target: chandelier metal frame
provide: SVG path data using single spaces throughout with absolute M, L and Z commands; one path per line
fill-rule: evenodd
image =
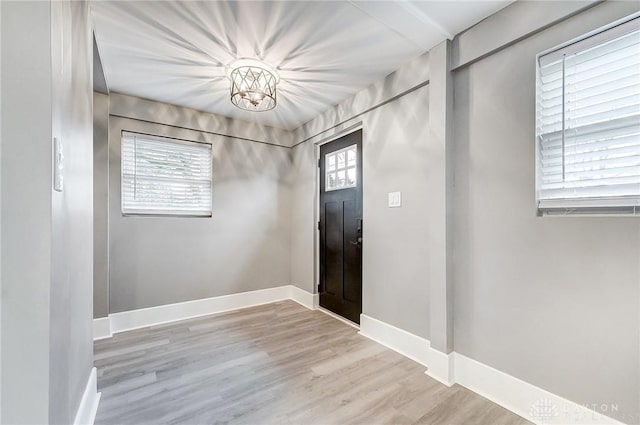
M 279 76 L 275 69 L 257 60 L 243 58 L 235 61 L 227 66 L 227 76 L 231 81 L 230 98 L 231 102 L 237 107 L 244 110 L 255 112 L 262 112 L 271 110 L 277 106 L 277 99 L 276 86 L 279 81 Z

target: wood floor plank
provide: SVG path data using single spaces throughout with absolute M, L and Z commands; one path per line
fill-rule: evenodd
M 424 367 L 358 334 L 356 329 L 321 312 L 308 310 L 291 300 L 130 331 L 95 342 L 95 364 L 98 370 L 98 387 L 102 397 L 95 423 L 99 425 L 154 424 L 248 424 L 253 425 L 282 424 L 374 424 L 523 425 L 529 422 L 460 386 L 446 387 L 424 374 Z

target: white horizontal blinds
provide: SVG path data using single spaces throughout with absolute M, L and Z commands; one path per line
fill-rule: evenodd
M 537 110 L 538 158 L 537 194 L 540 207 L 603 206 L 633 206 L 640 204 L 640 19 L 635 20 L 539 58 Z
M 122 212 L 126 214 L 154 214 L 210 216 L 212 211 L 212 153 L 210 144 L 196 143 L 130 133 L 123 133 L 122 142 Z

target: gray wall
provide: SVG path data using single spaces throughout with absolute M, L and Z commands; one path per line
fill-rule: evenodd
M 92 37 L 93 51 L 93 61 L 92 59 L 93 67 L 93 87 L 94 91 L 100 93 L 105 94 L 109 94 L 108 88 L 103 69 L 99 51 L 95 37 L 95 32 Z
M 93 230 L 94 242 L 94 269 L 93 273 L 94 291 L 94 318 L 105 317 L 109 314 L 108 293 L 109 266 L 108 261 L 108 173 L 109 166 L 108 161 L 109 123 L 109 96 L 98 92 L 94 91 L 93 96 L 94 107 L 93 112 L 93 148 L 94 152 L 93 163 L 93 184 L 94 196 L 93 200 L 94 214 L 94 226 Z
M 61 138 L 64 148 L 64 192 L 52 192 L 52 242 L 50 350 L 50 389 L 49 422 L 53 424 L 65 424 L 73 422 L 93 364 L 92 290 L 93 268 L 93 214 L 92 69 L 92 41 L 88 2 L 52 2 L 52 28 L 53 98 L 52 124 L 53 136 Z
M 428 56 L 425 55 L 407 64 L 398 71 L 306 124 L 296 133 L 299 139 L 304 140 L 343 121 L 347 122 L 293 148 L 293 160 L 295 173 L 292 203 L 292 258 L 291 283 L 314 293 L 314 269 L 316 193 L 316 143 L 362 120 L 363 136 L 363 313 L 401 328 L 425 338 L 429 337 L 429 270 L 427 261 L 430 224 L 424 217 L 428 215 L 430 202 L 428 197 L 430 157 L 429 118 L 429 87 L 425 86 L 399 99 L 351 120 L 349 118 L 400 93 L 427 79 L 429 69 Z M 402 208 L 387 208 L 387 194 L 394 191 L 402 191 Z
M 109 161 L 110 200 L 109 213 L 110 264 L 109 307 L 111 313 L 196 299 L 267 288 L 289 284 L 290 257 L 289 252 L 290 224 L 290 176 L 291 152 L 289 148 L 120 117 L 126 116 L 206 130 L 234 131 L 234 136 L 254 139 L 277 144 L 288 144 L 291 136 L 281 130 L 233 122 L 226 126 L 228 119 L 174 106 L 112 93 L 110 101 L 111 114 L 110 121 Z M 162 135 L 211 143 L 213 148 L 213 218 L 200 218 L 122 216 L 120 208 L 120 137 L 123 130 Z
M 316 277 L 316 257 L 315 244 L 317 228 L 317 194 L 318 188 L 316 180 L 317 166 L 317 154 L 313 143 L 307 142 L 295 146 L 292 150 L 292 176 L 291 219 L 291 234 L 290 245 L 291 267 L 290 276 L 292 284 L 311 293 L 316 293 L 315 283 Z
M 2 375 L 2 423 L 72 423 L 92 366 L 92 187 L 92 173 L 90 25 L 87 2 L 3 2 L 2 7 L 2 146 L 1 170 L 2 220 Z M 65 157 L 65 189 L 63 193 L 52 192 L 52 137 L 58 137 L 63 141 Z
M 0 422 L 8 424 L 47 423 L 49 416 L 49 369 L 51 241 L 51 110 L 51 7 L 50 3 L 14 2 L 2 2 L 1 33 L 2 121 L 0 170 L 2 214 L 1 220 L 2 304 L 0 325 L 2 329 L 2 415 Z
M 2 198 L 1 171 L 0 174 L 0 320 L 2 317 L 2 266 L 1 268 L 2 260 L 2 210 Z M 0 324 L 0 422 L 2 419 L 2 376 L 2 327 Z M 2 98 L 2 53 L 2 32 L 0 29 L 0 99 Z M 1 144 L 2 136 L 2 101 L 0 100 L 0 165 L 1 167 L 2 149 L 2 142 Z M 0 26 L 2 22 L 2 4 L 0 1 Z
M 534 196 L 535 54 L 609 23 L 638 9 L 638 4 L 607 2 L 524 40 L 455 73 L 455 188 L 454 192 L 455 312 L 455 351 L 579 403 L 618 404 L 622 421 L 640 423 L 640 340 L 640 224 L 637 218 L 611 217 L 535 217 Z

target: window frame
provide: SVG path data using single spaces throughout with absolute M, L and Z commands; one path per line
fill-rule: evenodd
M 213 201 L 214 169 L 213 144 L 209 142 L 198 141 L 175 137 L 122 129 L 120 136 L 120 211 L 122 217 L 154 217 L 177 218 L 213 218 Z M 203 145 L 208 146 L 209 151 L 210 169 L 210 187 L 209 208 L 207 212 L 200 213 L 193 211 L 174 211 L 158 209 L 159 210 L 146 210 L 142 209 L 138 210 L 131 209 L 125 210 L 123 199 L 124 191 L 124 177 L 123 156 L 124 140 L 127 135 L 134 136 L 141 136 L 141 139 L 158 142 L 164 142 L 176 144 L 191 145 Z
M 542 58 L 548 63 L 558 59 L 565 55 L 571 55 L 605 43 L 634 31 L 640 27 L 640 12 L 633 14 L 546 50 L 537 54 L 535 60 L 535 94 L 534 98 L 535 106 L 535 174 L 534 189 L 535 204 L 538 215 L 571 215 L 575 214 L 586 215 L 608 215 L 612 214 L 640 216 L 640 194 L 627 196 L 615 196 L 563 198 L 541 198 L 539 193 L 542 189 L 541 178 L 542 173 L 541 156 L 541 134 L 539 130 L 539 122 L 541 110 L 538 106 L 541 76 Z

